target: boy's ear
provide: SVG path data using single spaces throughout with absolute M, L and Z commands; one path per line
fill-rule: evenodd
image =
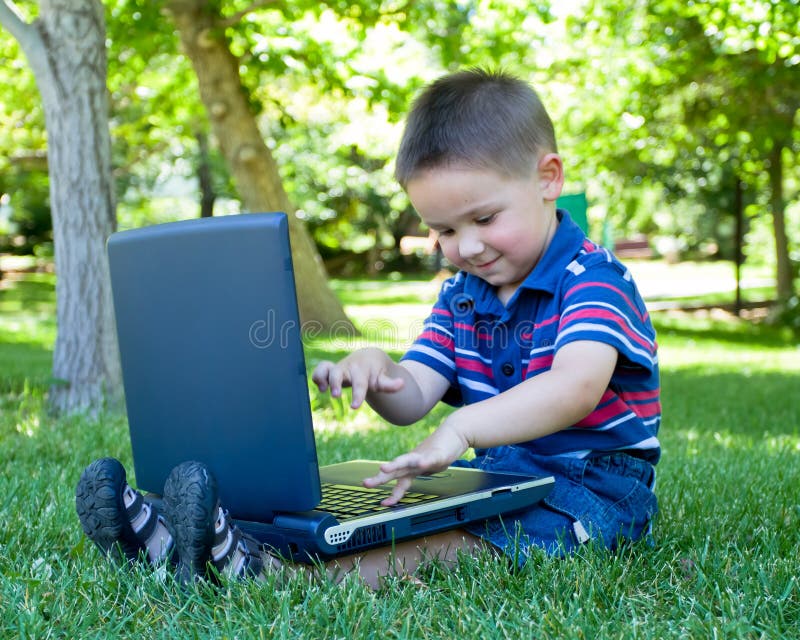
M 556 153 L 549 153 L 544 155 L 539 159 L 537 168 L 541 191 L 545 200 L 550 200 L 555 201 L 561 194 L 564 183 L 564 177 L 563 164 L 560 156 Z

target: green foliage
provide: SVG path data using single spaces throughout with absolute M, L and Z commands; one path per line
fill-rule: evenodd
M 198 211 L 172 205 L 165 197 L 180 196 L 200 203 L 197 175 L 201 152 L 198 136 L 207 135 L 210 128 L 198 91 L 196 78 L 189 62 L 180 52 L 173 25 L 163 11 L 163 4 L 138 0 L 118 0 L 107 4 L 107 15 L 110 105 L 115 175 L 121 227 L 132 227 L 184 217 L 199 215 Z M 221 198 L 232 197 L 235 192 L 226 166 L 215 146 L 210 153 L 214 193 Z
M 579 57 L 590 46 L 593 54 L 588 62 L 576 57 L 564 70 L 586 80 L 597 102 L 575 118 L 579 130 L 601 131 L 599 141 L 582 143 L 580 157 L 616 176 L 603 191 L 623 206 L 610 210 L 619 229 L 633 225 L 680 238 L 692 250 L 714 243 L 725 258 L 733 256 L 734 194 L 737 179 L 745 183 L 744 201 L 750 226 L 759 224 L 758 218 L 770 219 L 775 204 L 768 177 L 771 150 L 782 147 L 786 181 L 789 202 L 798 199 L 797 152 L 800 148 L 796 118 L 800 104 L 800 87 L 795 79 L 800 68 L 800 50 L 796 34 L 798 2 L 677 2 L 670 0 L 651 0 L 643 3 L 587 2 L 587 11 L 570 19 L 571 35 Z M 664 193 L 648 212 L 636 206 L 639 189 L 652 190 L 654 185 Z M 769 252 L 761 242 L 751 249 L 762 261 Z
M 416 217 L 392 177 L 392 161 L 400 135 L 401 123 L 413 93 L 425 82 L 455 66 L 492 61 L 520 70 L 538 37 L 535 25 L 550 16 L 544 7 L 532 13 L 527 6 L 512 4 L 500 7 L 487 3 L 419 2 L 397 8 L 369 3 L 346 5 L 314 3 L 303 11 L 299 2 L 288 10 L 258 12 L 230 31 L 232 46 L 242 57 L 242 69 L 254 100 L 260 104 L 262 129 L 271 136 L 287 192 L 300 211 L 325 257 L 370 253 L 365 269 L 415 266 L 413 261 L 402 264 L 398 254 L 399 237 L 416 231 Z M 365 261 L 346 260 L 349 266 Z M 520 31 L 522 23 L 532 28 Z
M 794 335 L 800 341 L 800 297 L 794 295 L 780 309 L 774 320 L 777 325 L 787 327 Z
M 680 247 L 728 258 L 733 255 L 733 184 L 743 179 L 749 261 L 775 262 L 767 153 L 782 144 L 790 249 L 795 262 L 800 251 L 790 231 L 800 225 L 797 110 L 800 92 L 795 78 L 800 61 L 796 33 L 798 2 L 742 2 L 582 2 L 573 7 L 552 3 L 426 0 L 421 2 L 316 2 L 268 3 L 234 20 L 253 4 L 247 0 L 219 0 L 213 4 L 229 22 L 221 27 L 240 62 L 241 79 L 279 166 L 291 201 L 301 211 L 324 257 L 352 269 L 415 268 L 420 262 L 398 257 L 398 238 L 416 231 L 416 217 L 392 177 L 392 160 L 410 98 L 421 85 L 445 71 L 474 64 L 502 66 L 534 81 L 553 115 L 567 171 L 567 190 L 588 192 L 593 222 L 608 218 L 621 236 L 638 231 L 677 239 Z M 202 158 L 198 137 L 210 131 L 191 67 L 181 52 L 163 1 L 115 0 L 106 3 L 114 171 L 121 227 L 197 215 L 197 171 Z M 44 156 L 44 122 L 33 78 L 12 37 L 0 29 L 0 146 L 11 153 L 0 157 L 0 190 L 19 219 L 34 225 L 28 244 L 39 243 L 46 218 L 46 183 L 22 160 Z M 213 143 L 209 158 L 219 212 L 238 211 L 235 187 Z M 38 13 L 36 2 L 18 2 L 30 19 Z
M 0 147 L 4 152 L 0 154 L 0 252 L 32 253 L 37 245 L 52 242 L 49 204 L 49 188 L 46 170 L 44 115 L 35 81 L 16 41 L 0 28 Z M 31 3 L 21 3 L 21 9 L 34 9 Z
M 25 255 L 36 253 L 46 253 L 52 256 L 52 222 L 49 203 L 49 181 L 47 172 L 36 168 L 28 169 L 23 166 L 12 165 L 5 174 L 0 174 L 0 194 L 8 194 L 1 206 L 9 212 L 5 224 L 0 219 L 0 251 Z

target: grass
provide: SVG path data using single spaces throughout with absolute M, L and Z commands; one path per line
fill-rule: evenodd
M 423 587 L 394 580 L 376 594 L 357 583 L 311 585 L 296 576 L 284 587 L 236 582 L 216 591 L 202 586 L 184 595 L 171 581 L 141 568 L 121 571 L 104 561 L 82 534 L 74 512 L 73 489 L 82 468 L 94 457 L 113 454 L 131 468 L 126 419 L 119 414 L 55 419 L 47 414 L 44 402 L 54 333 L 51 277 L 35 275 L 0 291 L 0 447 L 4 463 L 0 486 L 0 637 L 146 637 L 256 637 L 349 638 L 353 637 L 800 638 L 800 458 L 800 349 L 779 331 L 713 315 L 656 314 L 663 375 L 664 422 L 658 488 L 661 510 L 654 531 L 655 545 L 636 544 L 614 555 L 588 548 L 564 561 L 535 556 L 524 569 L 513 574 L 492 557 L 464 558 L 455 572 L 431 564 L 423 576 Z M 337 357 L 357 342 L 372 341 L 400 353 L 437 286 L 416 280 L 393 283 L 336 283 L 352 317 L 366 326 L 362 339 L 345 337 L 308 344 L 309 365 L 324 357 Z M 383 424 L 368 411 L 352 413 L 341 403 L 312 392 L 320 461 L 328 463 L 355 456 L 388 457 L 410 446 L 436 425 L 446 410 L 440 409 L 422 423 L 402 430 Z

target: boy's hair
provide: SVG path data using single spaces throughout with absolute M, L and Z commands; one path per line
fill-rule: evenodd
M 507 73 L 476 68 L 447 75 L 433 82 L 416 98 L 409 113 L 396 160 L 395 176 L 404 189 L 416 173 L 422 170 L 458 163 L 472 168 L 487 169 L 514 176 L 528 175 L 540 152 L 558 152 L 552 121 L 535 91 L 526 82 Z

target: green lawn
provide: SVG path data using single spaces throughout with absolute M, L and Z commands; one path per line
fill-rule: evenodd
M 54 335 L 52 277 L 38 274 L 0 290 L 0 445 L 4 471 L 0 477 L 0 637 L 286 637 L 733 638 L 799 638 L 800 629 L 800 348 L 780 331 L 708 315 L 656 314 L 663 376 L 664 421 L 657 493 L 662 507 L 654 531 L 655 547 L 637 544 L 615 555 L 588 549 L 563 561 L 537 556 L 521 571 L 513 574 L 491 556 L 463 560 L 455 573 L 431 565 L 419 586 L 394 580 L 376 594 L 356 583 L 311 585 L 296 577 L 281 589 L 274 584 L 236 583 L 219 590 L 203 587 L 184 595 L 173 583 L 145 570 L 120 571 L 106 563 L 82 535 L 73 507 L 73 488 L 84 465 L 100 455 L 118 456 L 130 469 L 131 459 L 125 416 L 110 414 L 97 418 L 51 418 L 43 405 Z M 435 283 L 416 281 L 335 283 L 352 317 L 364 326 L 362 337 L 344 336 L 308 344 L 309 365 L 370 341 L 398 353 L 407 345 L 436 290 Z M 441 408 L 422 424 L 400 430 L 381 423 L 369 410 L 352 413 L 343 404 L 311 391 L 322 464 L 356 456 L 389 457 L 413 445 L 444 415 Z

